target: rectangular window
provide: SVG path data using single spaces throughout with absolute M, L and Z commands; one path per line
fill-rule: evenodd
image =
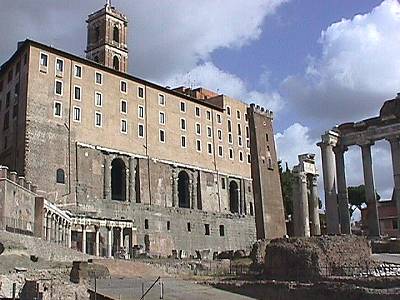
M 138 118 L 143 119 L 144 119 L 144 107 L 139 105 L 138 108 Z
M 40 66 L 47 68 L 48 64 L 48 55 L 44 53 L 41 53 L 40 56 Z
M 8 147 L 8 138 L 6 135 L 4 138 L 4 149 L 7 149 Z
M 249 148 L 250 148 L 250 139 L 247 139 L 246 142 L 246 147 Z
M 224 177 L 221 177 L 221 187 L 222 189 L 226 189 L 226 181 Z
M 127 101 L 125 100 L 121 100 L 121 105 L 120 110 L 121 108 L 121 113 L 126 114 L 127 114 Z
M 218 155 L 219 157 L 223 157 L 223 146 L 219 146 L 218 149 Z
M 245 121 L 248 122 L 248 117 L 247 113 L 244 114 L 245 118 Z
M 249 154 L 247 154 L 247 163 L 250 164 L 251 162 L 251 155 Z
M 249 138 L 249 127 L 248 126 L 244 127 L 247 129 L 245 129 L 246 131 L 246 138 Z
M 201 135 L 201 125 L 198 123 L 196 123 L 195 126 L 195 131 L 197 135 Z
M 62 103 L 60 102 L 54 102 L 54 116 L 57 117 L 62 117 Z
M 232 132 L 232 125 L 231 120 L 228 120 L 227 124 L 228 128 L 228 132 Z
M 163 112 L 159 112 L 159 123 L 160 125 L 164 125 L 166 124 L 166 120 L 165 113 Z
M 126 134 L 128 130 L 127 125 L 127 120 L 123 119 L 121 121 L 121 133 L 122 133 Z
M 201 152 L 201 141 L 200 140 L 196 140 L 196 150 L 199 152 Z
M 81 108 L 79 107 L 74 106 L 73 111 L 73 120 L 76 122 L 81 122 Z
M 102 94 L 99 92 L 95 92 L 95 106 L 100 107 L 102 107 L 103 100 L 102 98 Z
M 231 114 L 231 108 L 228 106 L 226 106 L 226 111 L 228 116 L 232 115 Z
M 212 150 L 212 144 L 211 143 L 207 143 L 207 150 L 209 155 L 212 155 L 213 151 Z
M 159 140 L 161 143 L 165 143 L 165 131 L 161 129 L 159 131 Z
M 212 128 L 209 126 L 207 126 L 207 135 L 210 139 L 212 136 Z
M 241 148 L 243 146 L 242 143 L 242 137 L 240 136 L 238 136 L 238 144 Z
M 121 81 L 120 84 L 120 91 L 123 93 L 127 93 L 127 82 L 125 81 Z
M 225 235 L 224 225 L 220 225 L 219 228 L 219 233 L 221 237 L 224 237 Z
M 56 61 L 55 68 L 56 66 L 56 73 L 63 73 L 64 69 L 64 61 L 61 59 L 57 58 Z
M 269 136 L 270 135 L 266 134 L 266 139 L 267 143 L 269 140 Z
M 196 117 L 200 117 L 200 107 L 195 107 L 195 115 Z
M 239 161 L 242 162 L 243 162 L 243 154 L 240 150 L 239 155 Z
M 95 72 L 95 83 L 101 85 L 102 85 L 103 81 L 103 77 L 101 73 L 97 72 Z
M 186 136 L 181 136 L 181 146 L 182 148 L 186 148 Z
M 63 82 L 58 80 L 56 80 L 55 83 L 55 94 L 61 96 L 63 95 Z
M 167 221 L 167 229 L 169 232 L 170 228 L 170 221 Z
M 181 123 L 181 127 L 180 125 L 181 129 L 182 130 L 186 130 L 186 119 L 182 119 L 184 118 L 180 119 Z
M 144 97 L 144 88 L 142 87 L 138 87 L 138 98 L 139 98 L 143 99 Z
M 209 120 L 210 122 L 211 118 L 211 111 L 206 110 L 208 111 L 206 112 L 207 120 Z
M 233 150 L 232 148 L 229 148 L 229 159 L 233 160 L 234 159 Z
M 233 138 L 231 133 L 229 133 L 228 136 L 228 142 L 229 144 L 233 144 Z
M 237 115 L 237 119 L 240 120 L 241 118 L 241 112 L 238 110 L 236 111 Z
M 78 65 L 74 65 L 74 76 L 77 78 L 82 78 L 82 67 Z
M 142 124 L 138 124 L 138 137 L 140 138 L 144 138 L 144 125 Z
M 241 124 L 237 124 L 238 128 L 237 127 L 238 133 L 238 135 L 242 135 Z
M 221 115 L 219 114 L 217 114 L 217 123 L 220 124 L 222 123 Z
M 165 96 L 162 94 L 157 95 L 159 96 L 159 105 L 161 106 L 165 106 Z
M 222 130 L 220 129 L 218 129 L 217 134 L 218 136 L 218 140 L 221 141 L 222 141 Z
M 205 235 L 209 236 L 210 234 L 210 225 L 208 224 L 204 224 L 205 226 Z
M 102 127 L 102 114 L 99 112 L 95 112 L 95 126 L 98 127 Z
M 190 232 L 191 232 L 191 223 L 188 222 L 187 225 L 187 231 Z
M 81 101 L 81 87 L 77 86 L 74 86 L 74 100 Z
M 186 106 L 185 102 L 180 102 L 180 111 L 182 112 L 186 112 Z

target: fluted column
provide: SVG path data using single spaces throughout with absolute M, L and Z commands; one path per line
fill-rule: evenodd
M 312 175 L 310 181 L 310 187 L 309 206 L 311 226 L 310 227 L 310 234 L 313 236 L 317 236 L 321 235 L 320 223 L 319 212 L 319 203 L 318 192 L 317 179 L 317 175 Z
M 135 202 L 136 191 L 135 190 L 135 180 L 136 174 L 135 163 L 135 159 L 134 157 L 130 157 L 129 160 L 129 200 L 131 203 Z
M 398 228 L 400 228 L 400 141 L 399 137 L 392 137 L 387 139 L 390 143 L 392 160 L 392 165 L 394 181 L 394 200 L 396 204 L 397 209 L 398 223 Z
M 362 157 L 364 178 L 367 206 L 368 224 L 369 236 L 374 237 L 380 237 L 380 232 L 378 214 L 376 194 L 375 190 L 372 164 L 371 147 L 372 143 L 366 143 L 361 145 L 360 145 L 362 152 Z
M 336 165 L 337 186 L 338 192 L 338 201 L 340 225 L 341 233 L 344 234 L 351 234 L 350 216 L 349 209 L 348 191 L 347 190 L 345 170 L 344 153 L 347 149 L 347 147 L 342 147 L 338 146 L 334 148 Z
M 333 150 L 333 146 L 337 143 L 331 138 L 331 134 L 326 134 L 328 135 L 323 136 L 323 141 L 317 145 L 321 147 L 321 151 L 323 170 L 323 176 L 325 196 L 326 215 L 327 229 L 327 234 L 340 234 L 339 225 L 339 220 L 337 200 L 336 187 L 336 172 L 335 159 Z
M 104 198 L 107 200 L 111 200 L 111 168 L 112 168 L 111 164 L 111 160 L 109 156 L 106 156 L 104 160 Z
M 87 241 L 86 237 L 87 239 L 86 234 L 86 225 L 82 225 L 82 241 L 81 239 L 82 245 L 82 252 L 86 254 L 86 239 Z
M 112 227 L 108 226 L 107 229 L 107 257 L 112 257 L 112 246 L 113 242 L 112 235 Z

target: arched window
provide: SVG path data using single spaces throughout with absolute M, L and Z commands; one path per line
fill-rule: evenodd
M 113 68 L 118 71 L 119 71 L 120 67 L 120 62 L 118 57 L 116 56 L 114 56 L 113 61 Z
M 186 208 L 190 208 L 190 200 L 189 181 L 189 176 L 186 171 L 181 171 L 178 175 L 178 191 L 179 207 Z
M 231 181 L 229 185 L 229 197 L 230 211 L 233 213 L 238 213 L 239 211 L 239 188 L 237 183 L 235 182 L 237 181 Z
M 57 169 L 56 174 L 56 182 L 61 184 L 65 184 L 65 173 L 63 169 Z
M 119 32 L 119 28 L 116 26 L 114 26 L 113 33 L 113 40 L 118 43 L 119 43 L 119 42 L 120 38 L 119 40 L 120 35 Z
M 111 175 L 111 190 L 112 200 L 125 201 L 126 199 L 126 169 L 125 164 L 123 160 L 119 158 L 113 160 L 111 166 L 112 166 Z

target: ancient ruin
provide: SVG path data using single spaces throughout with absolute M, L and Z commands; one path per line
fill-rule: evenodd
M 350 219 L 348 207 L 349 206 L 346 181 L 344 155 L 350 146 L 357 146 L 361 148 L 364 179 L 366 191 L 368 219 L 368 234 L 372 237 L 380 237 L 380 231 L 378 217 L 377 203 L 372 165 L 371 148 L 377 140 L 386 140 L 390 143 L 392 156 L 392 160 L 394 183 L 394 196 L 397 208 L 397 215 L 400 219 L 400 145 L 399 141 L 400 131 L 400 98 L 398 95 L 395 99 L 386 101 L 380 110 L 379 116 L 357 122 L 345 123 L 338 126 L 328 131 L 322 136 L 322 141 L 317 145 L 321 148 L 324 184 L 327 226 L 327 230 L 328 234 L 350 234 Z
M 307 237 L 321 235 L 321 232 L 319 216 L 319 202 L 317 182 L 318 174 L 315 162 L 315 154 L 303 154 L 298 156 L 299 160 L 299 164 L 293 168 L 293 173 L 295 180 L 293 187 L 293 222 L 294 236 L 301 237 Z

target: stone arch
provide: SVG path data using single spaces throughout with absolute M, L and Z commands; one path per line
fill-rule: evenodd
M 230 212 L 235 213 L 239 213 L 239 202 L 240 192 L 239 187 L 236 181 L 232 180 L 229 184 L 229 202 Z
M 118 71 L 120 70 L 120 61 L 118 57 L 116 56 L 114 56 L 113 61 L 113 68 Z
M 178 191 L 179 207 L 186 208 L 190 208 L 190 195 L 189 180 L 189 176 L 187 172 L 185 171 L 180 171 L 178 175 Z
M 65 174 L 64 170 L 60 168 L 61 169 L 57 169 L 56 174 L 56 182 L 61 184 L 65 184 Z
M 117 158 L 112 161 L 111 166 L 112 166 L 111 173 L 111 199 L 114 200 L 122 201 L 126 201 L 126 168 L 125 164 L 123 160 L 119 158 Z
M 118 44 L 120 40 L 120 32 L 118 26 L 115 25 L 113 29 L 113 41 L 117 42 Z

